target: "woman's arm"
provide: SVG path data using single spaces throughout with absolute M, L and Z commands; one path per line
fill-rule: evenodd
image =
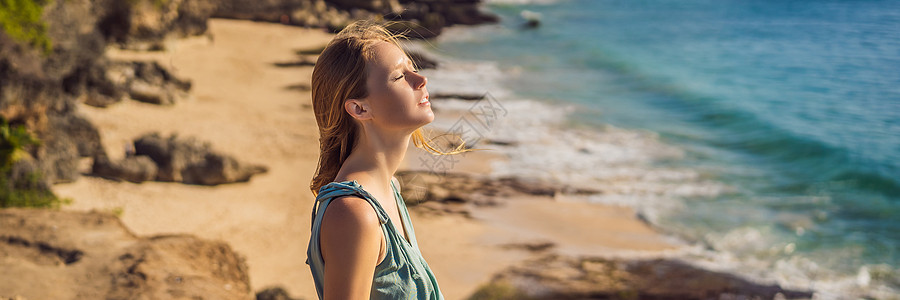
M 333 200 L 328 206 L 323 217 L 320 234 L 320 245 L 325 264 L 324 277 L 324 299 L 369 299 L 375 268 L 378 262 L 379 255 L 382 238 L 382 233 L 378 217 L 372 206 L 365 199 L 349 196 Z

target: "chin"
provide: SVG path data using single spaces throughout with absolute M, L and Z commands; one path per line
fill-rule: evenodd
M 433 114 L 429 113 L 429 115 L 425 118 L 421 119 L 417 124 L 414 129 L 419 129 L 433 122 L 434 121 L 434 117 Z

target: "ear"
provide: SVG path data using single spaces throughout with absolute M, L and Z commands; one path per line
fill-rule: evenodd
M 366 120 L 371 119 L 371 114 L 368 107 L 367 102 L 359 99 L 349 99 L 344 102 L 344 108 L 348 113 L 352 117 L 358 120 Z

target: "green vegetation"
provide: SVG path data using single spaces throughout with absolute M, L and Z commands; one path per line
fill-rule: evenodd
M 115 207 L 108 211 L 117 217 L 121 218 L 124 213 L 124 208 L 120 207 Z
M 43 182 L 40 172 L 26 168 L 15 172 L 14 165 L 20 160 L 30 159 L 30 155 L 25 151 L 26 147 L 40 145 L 39 141 L 35 138 L 22 126 L 11 127 L 5 119 L 0 118 L 0 208 L 13 207 L 58 208 L 69 201 L 57 198 Z
M 52 49 L 52 44 L 50 39 L 47 35 L 47 24 L 42 20 L 43 6 L 48 0 L 0 0 L 0 28 L 4 31 L 12 38 L 21 42 L 29 44 L 43 51 L 44 54 L 49 54 Z
M 24 126 L 16 126 L 12 129 L 5 119 L 0 118 L 0 159 L 2 159 L 0 166 L 0 170 L 9 170 L 12 166 L 14 162 L 29 155 L 24 150 L 25 147 L 38 145 L 41 143 L 29 133 L 27 131 Z

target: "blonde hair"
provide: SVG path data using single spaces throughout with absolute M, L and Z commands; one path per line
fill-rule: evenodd
M 366 65 L 374 56 L 373 49 L 375 45 L 383 41 L 388 42 L 403 50 L 397 39 L 404 36 L 390 33 L 382 26 L 370 21 L 358 21 L 349 25 L 338 33 L 327 45 L 318 58 L 312 74 L 311 84 L 312 106 L 319 129 L 320 153 L 317 168 L 310 185 L 311 190 L 315 196 L 320 187 L 332 182 L 343 164 L 352 151 L 358 136 L 358 130 L 353 119 L 344 109 L 344 102 L 349 99 L 368 97 L 366 88 L 367 70 Z M 419 128 L 414 131 L 411 136 L 414 146 L 437 155 L 455 154 L 468 151 L 462 143 L 452 151 L 441 151 L 432 145 Z

